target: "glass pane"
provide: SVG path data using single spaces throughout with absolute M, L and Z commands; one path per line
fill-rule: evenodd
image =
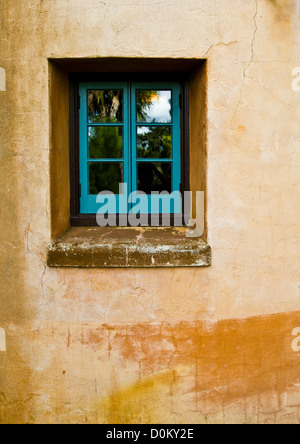
M 172 94 L 171 90 L 162 91 L 156 90 L 137 90 L 137 122 L 154 123 L 172 123 Z
M 123 127 L 109 126 L 97 127 L 89 127 L 88 133 L 89 139 L 89 158 L 94 159 L 102 159 L 123 158 Z
M 123 90 L 88 90 L 88 122 L 93 124 L 102 123 L 123 123 Z
M 142 191 L 150 195 L 152 191 L 156 191 L 160 192 L 165 191 L 172 192 L 172 167 L 171 163 L 145 162 L 139 162 L 138 165 L 138 191 Z
M 154 126 L 152 127 L 137 127 L 137 144 L 138 158 L 162 158 L 167 159 L 172 157 L 172 144 L 171 127 L 163 126 Z
M 119 192 L 119 184 L 123 182 L 123 163 L 113 162 L 101 163 L 96 162 L 92 163 L 89 163 L 89 194 L 96 195 L 100 192 L 105 191 L 111 191 L 118 196 Z

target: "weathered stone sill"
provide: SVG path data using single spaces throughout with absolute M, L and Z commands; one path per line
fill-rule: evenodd
M 47 254 L 47 263 L 49 267 L 105 268 L 152 268 L 175 267 L 206 267 L 211 265 L 211 249 L 202 238 L 186 238 L 186 228 L 107 228 L 95 227 L 97 228 L 72 228 L 49 246 Z

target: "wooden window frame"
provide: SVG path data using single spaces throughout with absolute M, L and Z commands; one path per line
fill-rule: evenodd
M 90 82 L 148 82 L 179 82 L 181 89 L 180 101 L 181 115 L 180 123 L 181 133 L 181 192 L 184 197 L 184 192 L 190 190 L 190 158 L 189 135 L 189 89 L 188 76 L 183 73 L 171 74 L 173 73 L 122 73 L 73 73 L 69 74 L 70 95 L 69 106 L 69 113 L 70 119 L 69 123 L 70 135 L 70 227 L 80 227 L 97 226 L 96 214 L 80 214 L 80 191 L 79 168 L 79 109 L 80 105 L 79 100 L 79 84 Z M 175 218 L 171 214 L 170 226 L 175 226 Z M 183 213 L 182 218 L 182 224 L 185 225 L 185 220 L 188 220 L 189 214 L 185 217 Z M 119 224 L 121 215 L 116 215 L 117 227 Z M 148 214 L 148 221 L 150 227 L 151 219 L 154 215 Z M 162 226 L 162 215 L 159 215 L 159 226 Z M 183 209 L 185 207 L 183 201 Z

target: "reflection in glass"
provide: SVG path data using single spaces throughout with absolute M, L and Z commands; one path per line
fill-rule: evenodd
M 89 194 L 96 195 L 100 192 L 105 191 L 110 191 L 117 195 L 119 194 L 119 184 L 123 182 L 123 163 L 113 162 L 107 162 L 103 163 L 97 162 L 89 163 Z
M 123 123 L 123 90 L 88 90 L 88 123 L 96 124 L 99 123 Z
M 137 90 L 137 122 L 154 123 L 172 123 L 172 94 L 171 90 L 162 91 L 156 90 Z
M 160 159 L 158 158 L 166 159 L 171 158 L 172 152 L 171 127 L 165 126 L 155 126 L 151 127 L 137 127 L 137 146 L 138 158 L 153 158 Z
M 94 159 L 102 159 L 123 158 L 123 127 L 109 126 L 99 126 L 97 127 L 89 127 L 88 133 L 89 139 L 89 158 Z
M 147 194 L 151 194 L 152 191 L 160 192 L 165 191 L 172 192 L 172 168 L 171 163 L 155 162 L 138 162 L 138 190 L 146 193 Z

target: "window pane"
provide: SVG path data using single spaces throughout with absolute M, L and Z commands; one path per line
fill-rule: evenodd
M 89 163 L 89 194 L 95 195 L 103 191 L 111 191 L 118 196 L 119 193 L 119 184 L 123 182 L 123 163 L 113 162 L 101 163 L 95 162 L 93 163 Z
M 123 123 L 123 90 L 88 90 L 88 122 L 93 124 L 100 123 Z
M 137 144 L 138 158 L 155 158 L 157 159 L 162 158 L 167 159 L 172 157 L 172 142 L 171 127 L 167 126 L 151 126 L 146 127 L 137 127 Z
M 94 159 L 102 159 L 123 158 L 123 127 L 109 126 L 97 127 L 89 127 L 88 133 L 89 139 L 89 158 Z
M 145 162 L 138 162 L 138 191 L 142 191 L 149 195 L 153 191 L 158 191 L 160 192 L 165 191 L 172 192 L 172 167 L 171 163 Z
M 164 91 L 154 90 L 137 90 L 137 122 L 154 123 L 172 123 L 172 94 L 171 90 Z

